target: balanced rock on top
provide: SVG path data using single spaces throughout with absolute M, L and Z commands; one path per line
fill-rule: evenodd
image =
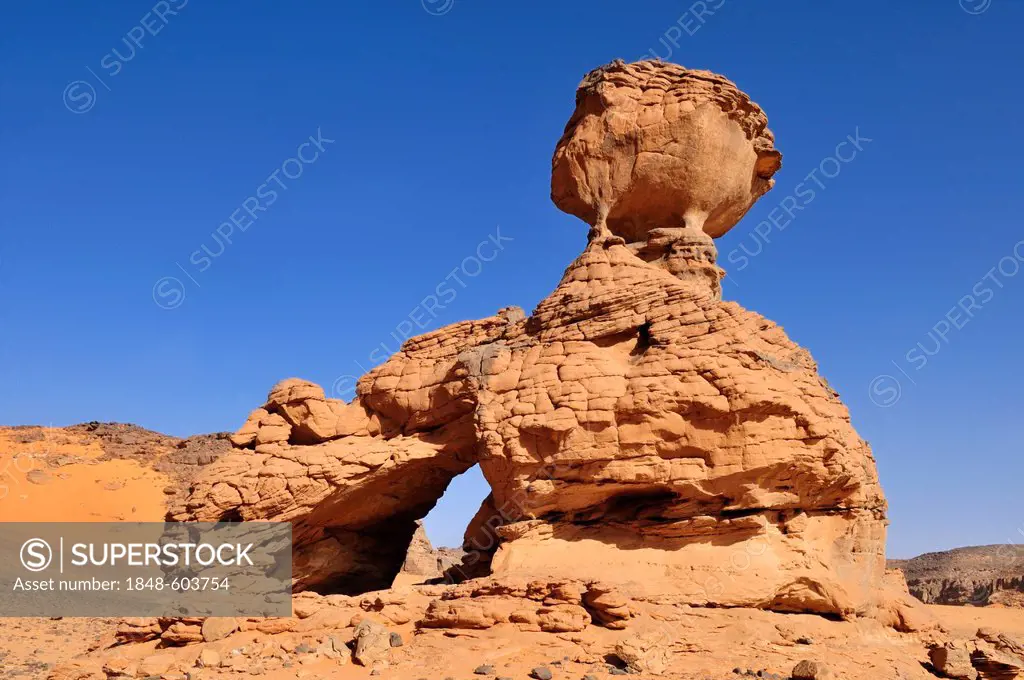
M 659 61 L 645 61 L 629 64 L 617 61 L 588 73 L 577 89 L 577 107 L 554 154 L 551 197 L 558 207 L 593 225 L 595 233 L 614 234 L 629 242 L 642 240 L 651 229 L 690 226 L 718 238 L 738 222 L 758 198 L 773 186 L 772 177 L 782 164 L 764 112 L 730 81 L 719 75 Z

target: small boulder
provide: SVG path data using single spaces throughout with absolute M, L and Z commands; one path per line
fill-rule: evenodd
M 659 674 L 664 672 L 668 667 L 668 657 L 669 641 L 665 633 L 658 631 L 644 633 L 638 633 L 625 638 L 617 643 L 615 647 L 615 655 L 625 663 L 629 671 Z
M 225 638 L 238 630 L 238 621 L 234 618 L 211 617 L 204 620 L 202 624 L 201 631 L 203 640 L 207 642 L 214 642 Z
M 354 639 L 356 643 L 353 658 L 356 663 L 365 666 L 370 666 L 376 661 L 384 659 L 388 656 L 391 646 L 391 637 L 389 631 L 382 625 L 370 619 L 365 619 L 355 628 Z
M 972 663 L 970 652 L 965 644 L 947 643 L 946 645 L 932 647 L 929 651 L 929 658 L 935 669 L 944 677 L 959 680 L 974 680 L 979 676 Z
M 203 668 L 216 668 L 221 666 L 222 660 L 220 653 L 214 649 L 207 647 L 201 651 L 197 661 L 197 666 Z
M 52 480 L 52 478 L 46 471 L 38 469 L 32 469 L 26 475 L 26 480 L 34 484 L 41 485 L 49 484 Z
M 791 675 L 794 680 L 835 680 L 835 675 L 829 667 L 821 662 L 812 660 L 805 660 L 798 663 L 794 668 Z
M 529 676 L 537 680 L 552 680 L 553 675 L 550 669 L 544 666 L 539 666 L 532 669 Z
M 349 650 L 340 639 L 334 636 L 330 636 L 317 647 L 316 651 L 319 656 L 326 658 L 338 660 L 342 663 L 347 663 L 349 656 Z
M 137 673 L 137 666 L 128 659 L 124 658 L 114 658 L 105 663 L 102 670 L 108 678 L 134 678 Z
M 159 653 L 147 657 L 139 663 L 137 674 L 143 677 L 154 676 L 159 676 L 173 672 L 177 659 L 172 653 Z

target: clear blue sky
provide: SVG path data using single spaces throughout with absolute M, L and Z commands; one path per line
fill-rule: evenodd
M 9 2 L 0 30 L 0 192 L 0 423 L 64 425 L 93 419 L 130 422 L 177 435 L 235 429 L 276 380 L 295 375 L 329 386 L 358 370 L 425 296 L 500 226 L 504 249 L 462 288 L 426 327 L 487 315 L 511 303 L 529 310 L 550 291 L 585 241 L 586 225 L 555 210 L 548 197 L 551 152 L 573 107 L 574 88 L 587 70 L 618 57 L 631 60 L 650 53 L 728 75 L 766 109 L 785 159 L 776 188 L 719 244 L 721 261 L 732 274 L 724 295 L 777 321 L 818 359 L 823 373 L 849 404 L 857 430 L 873 445 L 891 507 L 891 555 L 1023 538 L 1019 488 L 1024 475 L 1022 399 L 1024 276 L 1014 273 L 1013 247 L 1024 238 L 1024 193 L 1020 189 L 1024 4 L 1010 0 L 937 0 L 856 3 L 707 1 L 715 13 L 696 17 L 689 2 L 509 2 L 393 0 L 382 2 L 188 0 L 81 2 Z M 485 492 L 477 474 L 458 480 L 428 525 L 435 542 L 454 543 Z M 210 235 L 234 213 L 239 223 L 223 253 L 207 261 L 193 252 L 223 247 Z M 287 162 L 316 131 L 329 140 L 300 150 L 309 163 Z M 861 149 L 846 145 L 834 161 L 837 144 L 859 130 Z M 791 222 L 779 207 L 788 196 L 801 207 Z M 245 201 L 261 192 L 262 210 L 246 216 Z

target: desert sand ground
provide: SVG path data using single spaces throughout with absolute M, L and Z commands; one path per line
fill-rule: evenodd
M 216 642 L 163 649 L 157 640 L 114 647 L 121 620 L 72 618 L 0 618 L 0 661 L 3 678 L 42 678 L 91 651 L 110 648 L 102 657 L 138 674 L 151 663 L 152 677 L 182 678 L 186 675 L 159 671 L 172 660 L 177 667 L 195 669 L 200 653 L 216 651 L 225 667 L 189 671 L 192 678 L 217 678 L 256 675 L 270 679 L 390 677 L 413 680 L 421 678 L 470 678 L 479 666 L 492 665 L 494 677 L 525 678 L 539 665 L 548 668 L 556 678 L 602 677 L 613 672 L 603 653 L 625 636 L 640 633 L 660 638 L 666 652 L 667 670 L 649 675 L 688 678 L 721 678 L 735 676 L 734 669 L 787 677 L 795 664 L 804 659 L 826 660 L 843 678 L 934 678 L 924 665 L 928 659 L 919 635 L 899 634 L 872 621 L 840 622 L 813 615 L 785 614 L 749 609 L 683 608 L 660 621 L 654 618 L 640 621 L 628 632 L 593 626 L 582 632 L 558 634 L 522 631 L 510 623 L 479 631 L 417 629 L 414 620 L 399 624 L 382 619 L 389 631 L 400 634 L 403 644 L 390 650 L 387 661 L 361 666 L 323 650 L 332 637 L 344 644 L 353 636 L 350 615 L 336 628 L 314 616 L 292 630 L 276 634 L 245 629 Z M 60 428 L 0 429 L 0 464 L 9 493 L 0 503 L 0 521 L 162 520 L 170 477 L 149 467 L 156 457 L 135 461 L 109 455 L 100 439 Z M 1024 638 L 1024 609 L 927 606 L 927 610 L 953 638 L 971 639 L 980 627 L 993 627 L 1016 639 Z M 380 596 L 418 611 L 428 606 L 432 586 L 418 586 L 416 577 L 401 574 L 392 590 L 352 599 L 354 610 Z M 56 676 L 90 678 L 87 664 L 79 675 Z M 376 618 L 372 606 L 363 606 L 367 618 Z
M 56 428 L 0 428 L 0 522 L 114 521 L 162 521 L 166 512 L 163 491 L 172 482 L 168 476 L 145 466 L 143 461 L 110 458 L 97 439 L 85 439 Z
M 612 645 L 623 633 L 594 627 L 580 634 L 523 633 L 505 625 L 486 631 L 460 631 L 457 636 L 438 631 L 417 632 L 412 624 L 389 627 L 403 637 L 403 647 L 393 649 L 387 666 L 366 667 L 295 650 L 301 644 L 319 648 L 324 633 L 294 633 L 271 636 L 256 632 L 241 632 L 217 643 L 160 650 L 156 641 L 124 647 L 124 658 L 137 662 L 169 655 L 187 667 L 194 666 L 202 649 L 215 649 L 232 667 L 206 670 L 196 677 L 219 678 L 253 674 L 276 680 L 296 678 L 362 678 L 374 675 L 413 680 L 421 678 L 471 678 L 480 665 L 492 665 L 498 677 L 527 678 L 532 669 L 544 664 L 559 678 L 582 678 L 586 675 L 606 676 L 610 669 L 602 657 L 588 650 Z M 828 621 L 812 615 L 788 615 L 752 610 L 693 610 L 692 615 L 666 629 L 679 638 L 669 641 L 673 651 L 667 677 L 722 678 L 733 676 L 733 669 L 764 671 L 785 677 L 801 659 L 821 659 L 841 673 L 840 678 L 934 678 L 921 664 L 928 660 L 914 640 L 869 625 Z M 54 668 L 99 647 L 113 644 L 118 621 L 95 619 L 0 619 L 0 660 L 6 678 L 44 678 Z M 980 608 L 929 606 L 928 610 L 956 637 L 971 638 L 981 626 L 995 627 L 1018 639 L 1024 637 L 1024 611 L 992 607 Z

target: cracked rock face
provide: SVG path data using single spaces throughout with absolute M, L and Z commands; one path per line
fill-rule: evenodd
M 576 108 L 553 157 L 552 198 L 558 207 L 602 231 L 606 229 L 630 242 L 643 240 L 652 229 L 690 226 L 717 238 L 734 226 L 760 196 L 773 187 L 772 177 L 781 165 L 781 155 L 775 148 L 765 113 L 730 81 L 718 75 L 659 61 L 645 61 L 629 64 L 618 61 L 590 72 L 578 87 Z
M 565 210 L 592 217 L 594 196 L 609 200 L 608 233 L 597 231 L 555 289 L 528 317 L 515 307 L 479 321 L 463 322 L 408 340 L 395 356 L 360 379 L 353 403 L 327 399 L 319 387 L 296 379 L 279 384 L 233 439 L 237 450 L 209 467 L 176 517 L 183 520 L 264 519 L 294 522 L 296 587 L 350 592 L 386 586 L 400 567 L 414 530 L 454 476 L 479 463 L 492 491 L 465 534 L 469 557 L 490 568 L 491 579 L 584 579 L 616 592 L 655 596 L 677 603 L 855 615 L 884 609 L 886 507 L 870 449 L 852 428 L 847 410 L 818 372 L 813 359 L 772 322 L 722 298 L 713 235 L 727 230 L 767 188 L 777 162 L 763 113 L 726 80 L 663 63 L 607 66 L 585 79 L 576 113 L 555 157 L 556 202 Z M 700 182 L 680 185 L 689 175 L 661 174 L 669 190 L 654 204 L 640 198 L 653 184 L 613 181 L 619 152 L 647 135 L 639 118 L 605 130 L 602 155 L 590 156 L 582 129 L 614 119 L 622 80 L 675 78 L 668 91 L 684 93 L 677 110 L 663 112 L 666 138 L 689 139 L 686 148 L 708 150 Z M 579 611 L 567 609 L 549 614 L 570 630 Z M 699 125 L 684 121 L 682 102 L 689 101 Z M 559 168 L 570 159 L 586 172 Z M 636 228 L 626 229 L 626 206 Z M 690 220 L 698 206 L 704 220 Z
M 493 489 L 495 507 L 509 509 L 510 520 L 496 530 L 504 540 L 492 561 L 493 572 L 567 577 L 586 569 L 589 576 L 632 583 L 637 590 L 675 594 L 694 604 L 751 605 L 786 610 L 850 613 L 865 607 L 884 576 L 885 505 L 870 450 L 852 429 L 846 409 L 818 373 L 813 360 L 772 322 L 720 299 L 713 247 L 682 230 L 672 242 L 659 233 L 639 249 L 594 241 L 567 271 L 559 287 L 525 320 L 479 350 L 477 426 L 482 467 Z M 660 248 L 666 257 L 645 261 Z

